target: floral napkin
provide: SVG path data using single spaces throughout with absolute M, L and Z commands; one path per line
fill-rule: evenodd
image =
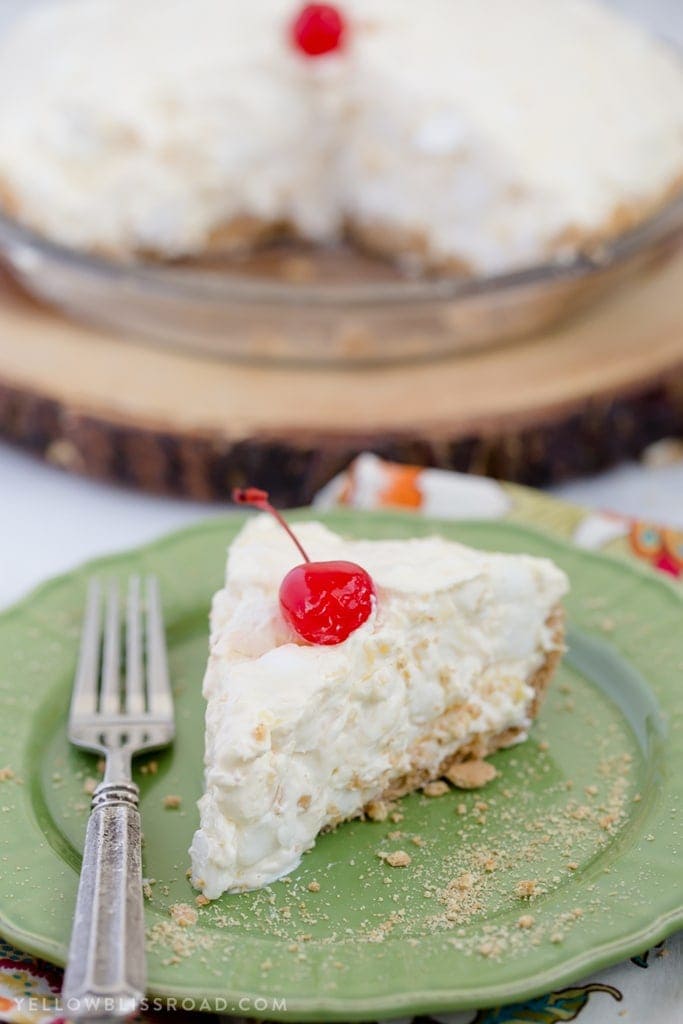
M 506 519 L 534 524 L 568 538 L 581 547 L 619 552 L 649 563 L 655 569 L 683 582 L 683 533 L 653 524 L 606 512 L 591 512 L 522 487 L 446 471 L 393 464 L 364 453 L 322 490 L 313 504 L 321 509 L 342 506 L 364 509 L 396 508 L 445 519 Z M 654 948 L 576 984 L 523 1003 L 507 1007 L 418 1018 L 415 1024 L 522 1024 L 552 1024 L 579 1019 L 581 1024 L 642 1024 L 683 1024 L 683 932 Z M 0 940 L 0 1021 L 9 1024 L 55 1024 L 64 1020 L 59 1001 L 61 971 L 18 951 Z M 196 1023 L 198 1015 L 180 1011 L 142 1015 L 139 1020 L 168 1022 L 172 1017 L 180 1024 Z M 206 1024 L 218 1024 L 218 1016 L 201 1015 Z M 399 1024 L 414 1024 L 410 1017 Z M 224 1024 L 232 1024 L 232 1018 L 223 1018 Z

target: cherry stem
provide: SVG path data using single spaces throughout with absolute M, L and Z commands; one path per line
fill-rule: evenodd
M 235 488 L 232 493 L 233 502 L 240 505 L 247 505 L 271 514 L 283 528 L 296 546 L 306 563 L 311 561 L 305 550 L 287 522 L 278 510 L 270 503 L 268 492 L 255 488 Z

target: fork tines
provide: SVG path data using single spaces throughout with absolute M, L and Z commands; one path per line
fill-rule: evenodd
M 79 658 L 71 704 L 70 732 L 95 722 L 133 720 L 169 725 L 173 719 L 173 703 L 168 672 L 164 629 L 158 583 L 155 577 L 150 576 L 144 581 L 136 575 L 129 578 L 125 606 L 121 599 L 119 584 L 116 579 L 92 579 L 89 584 Z M 73 741 L 84 743 L 84 737 L 80 734 Z

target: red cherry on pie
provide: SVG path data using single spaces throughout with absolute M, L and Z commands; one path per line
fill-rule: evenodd
M 302 8 L 291 27 L 291 36 L 293 45 L 309 57 L 318 57 L 340 49 L 343 45 L 346 28 L 345 22 L 340 12 L 335 6 L 327 4 L 308 4 Z
M 349 561 L 311 561 L 290 527 L 269 501 L 267 492 L 254 488 L 233 490 L 233 499 L 236 503 L 249 505 L 272 514 L 289 535 L 302 555 L 304 562 L 288 572 L 281 584 L 279 594 L 280 608 L 285 619 L 298 636 L 310 643 L 318 645 L 337 645 L 345 640 L 369 618 L 376 598 L 374 584 L 369 574 L 361 566 Z

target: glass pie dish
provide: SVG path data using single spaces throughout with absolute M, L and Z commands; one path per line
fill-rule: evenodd
M 648 221 L 610 242 L 568 259 L 492 277 L 418 278 L 349 247 L 322 249 L 287 243 L 275 244 L 243 258 L 212 256 L 199 261 L 165 264 L 157 262 L 118 263 L 56 245 L 6 217 L 0 215 L 0 258 L 27 292 L 84 322 L 115 331 L 123 338 L 142 338 L 155 345 L 189 350 L 221 359 L 290 364 L 373 365 L 465 353 L 547 330 L 657 264 L 676 249 L 683 235 L 683 194 Z

